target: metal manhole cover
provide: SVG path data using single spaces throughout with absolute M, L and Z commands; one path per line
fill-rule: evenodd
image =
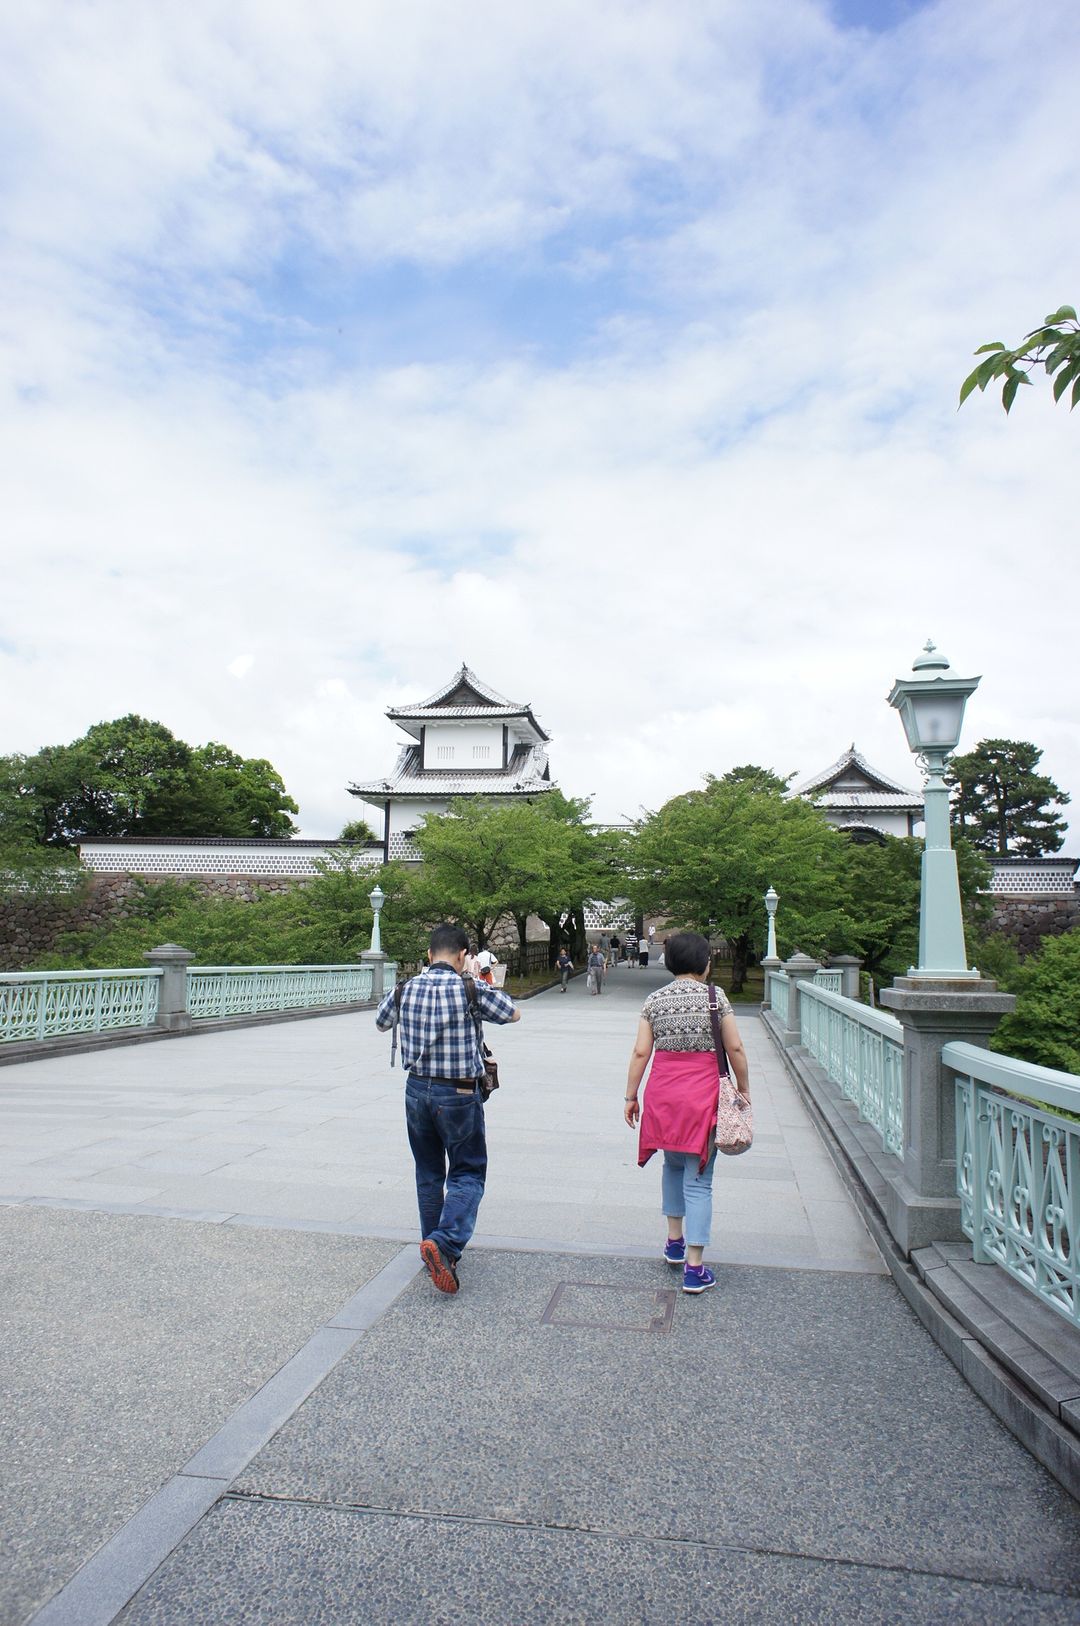
M 629 1288 L 569 1280 L 558 1285 L 541 1318 L 541 1324 L 563 1326 L 633 1331 L 665 1335 L 671 1331 L 676 1295 L 673 1289 Z

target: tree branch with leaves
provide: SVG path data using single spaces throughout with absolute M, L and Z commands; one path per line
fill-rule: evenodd
M 1017 347 L 1010 349 L 1000 340 L 981 345 L 973 354 L 986 357 L 968 376 L 961 387 L 959 405 L 977 388 L 982 392 L 994 381 L 1002 378 L 1002 406 L 1009 413 L 1020 384 L 1031 385 L 1031 370 L 1040 366 L 1053 381 L 1054 401 L 1058 402 L 1071 384 L 1070 411 L 1080 399 L 1080 322 L 1073 307 L 1064 305 L 1046 317 L 1043 325 L 1029 332 Z

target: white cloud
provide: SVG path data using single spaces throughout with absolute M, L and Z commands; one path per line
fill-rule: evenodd
M 7 143 L 19 159 L 5 207 L 17 244 L 4 263 L 8 389 L 0 403 L 6 520 L 0 750 L 30 750 L 132 709 L 276 763 L 316 835 L 356 813 L 344 784 L 388 770 L 397 746 L 384 706 L 428 693 L 463 660 L 542 716 L 561 783 L 614 818 L 745 760 L 809 774 L 852 741 L 902 779 L 915 774 L 884 696 L 930 633 L 959 667 L 984 671 L 966 735 L 1015 734 L 1046 746 L 1045 770 L 1080 791 L 1071 642 L 1078 574 L 1066 541 L 1073 512 L 1076 422 L 1035 389 L 1006 418 L 991 398 L 954 406 L 975 343 L 1013 336 L 1073 295 L 1075 156 L 1069 139 L 1080 32 L 1071 8 L 940 3 L 876 38 L 838 32 L 812 3 L 505 8 L 202 5 L 180 13 L 112 3 L 78 13 L 28 9 L 9 19 Z M 624 279 L 576 341 L 547 352 L 510 332 L 484 351 L 341 361 L 313 295 L 324 263 L 388 270 L 404 254 L 434 273 L 455 261 L 481 299 L 561 232 L 576 270 Z M 300 287 L 277 309 L 273 276 L 282 265 Z

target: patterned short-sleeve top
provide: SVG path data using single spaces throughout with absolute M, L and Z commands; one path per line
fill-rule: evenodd
M 707 985 L 687 979 L 677 979 L 649 995 L 640 1013 L 652 1026 L 655 1049 L 663 1051 L 710 1051 L 714 1048 L 708 1001 Z M 717 986 L 719 1020 L 732 1013 L 731 1004 L 722 990 Z

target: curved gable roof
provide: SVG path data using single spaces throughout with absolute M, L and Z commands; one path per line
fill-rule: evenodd
M 845 753 L 827 768 L 805 780 L 790 791 L 789 795 L 806 797 L 825 792 L 848 771 L 855 769 L 869 782 L 868 790 L 872 792 L 888 792 L 897 793 L 904 798 L 917 800 L 921 806 L 922 799 L 916 792 L 875 768 L 858 751 L 854 744 Z

